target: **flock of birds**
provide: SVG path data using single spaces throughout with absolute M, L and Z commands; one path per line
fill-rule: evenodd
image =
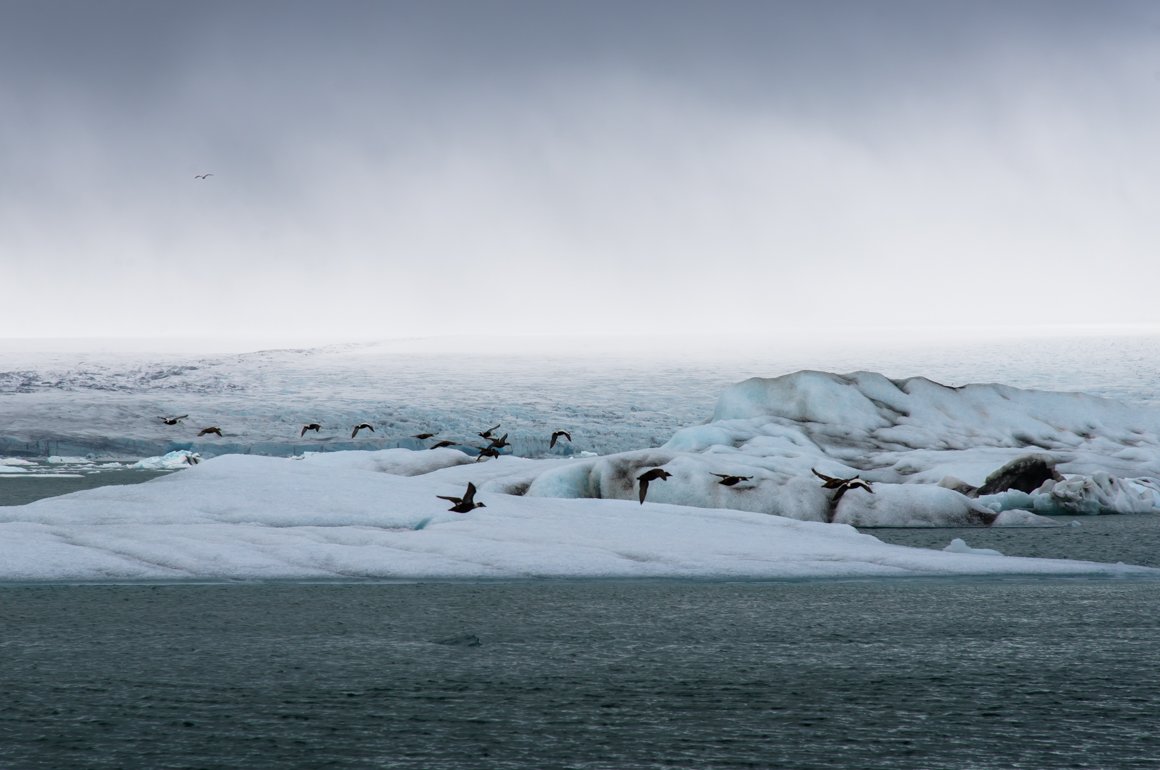
M 498 424 L 476 434 L 489 443 L 484 447 L 475 446 L 452 440 L 440 439 L 436 434 L 426 432 L 413 435 L 409 437 L 420 440 L 437 439 L 428 449 L 435 449 L 455 446 L 468 447 L 477 451 L 477 461 L 487 458 L 498 457 L 504 448 L 510 446 L 507 432 L 500 436 L 494 434 L 502 425 Z M 572 442 L 570 431 L 558 430 L 550 434 L 549 449 L 554 448 L 561 439 Z M 189 415 L 185 414 L 174 416 L 162 416 L 158 418 L 164 425 L 173 426 L 181 424 Z M 369 422 L 360 422 L 352 427 L 350 437 L 354 440 L 363 429 L 375 433 L 375 427 Z M 323 426 L 315 421 L 302 425 L 300 432 L 300 439 L 308 432 L 319 434 Z M 198 438 L 208 435 L 224 436 L 220 427 L 210 426 L 201 429 L 197 434 Z
M 489 458 L 499 457 L 502 449 L 509 446 L 508 433 L 498 436 L 494 434 L 502 425 L 500 423 L 476 434 L 489 443 L 484 447 L 473 446 L 450 440 L 439 439 L 436 434 L 427 432 L 412 435 L 411 438 L 422 440 L 437 439 L 428 449 L 435 449 L 456 446 L 469 446 L 477 451 L 476 462 Z M 830 521 L 840 498 L 853 489 L 860 489 L 873 494 L 871 483 L 856 476 L 849 478 L 832 477 L 811 469 L 814 475 L 821 479 L 823 488 L 834 491 L 830 501 Z M 436 496 L 453 504 L 449 511 L 463 514 L 484 506 L 483 502 L 475 502 L 476 486 L 470 481 L 462 497 Z M 654 467 L 637 476 L 639 500 L 641 505 L 645 502 L 650 483 L 667 480 L 672 474 L 660 467 Z M 753 476 L 713 473 L 719 479 L 718 484 L 729 488 L 750 480 Z M 561 438 L 571 443 L 572 437 L 568 431 L 558 430 L 551 434 L 549 448 L 554 448 Z M 322 427 L 321 423 L 312 422 L 303 425 L 300 432 L 300 439 L 308 432 L 320 433 Z M 355 438 L 363 430 L 376 431 L 371 423 L 361 422 L 352 427 L 351 438 Z M 158 418 L 166 425 L 173 426 L 188 418 L 188 414 Z M 215 425 L 200 429 L 197 436 L 215 435 L 222 438 L 222 430 Z M 188 463 L 195 464 L 199 461 L 194 454 L 186 457 Z

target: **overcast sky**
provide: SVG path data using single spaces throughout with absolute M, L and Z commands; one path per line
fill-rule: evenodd
M 0 0 L 0 337 L 157 334 L 382 337 L 432 333 L 595 332 L 760 332 L 909 325 L 1028 328 L 1048 324 L 1157 324 L 1160 313 L 1160 8 L 1155 2 L 874 2 L 677 2 L 208 2 Z

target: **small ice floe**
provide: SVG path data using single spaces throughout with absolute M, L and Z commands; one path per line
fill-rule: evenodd
M 47 457 L 46 462 L 50 464 L 88 465 L 94 462 L 93 457 L 67 456 L 54 456 Z
M 175 470 L 189 467 L 200 462 L 200 455 L 189 450 L 176 450 L 158 457 L 145 458 L 129 466 L 130 469 L 139 470 Z
M 952 553 L 994 556 L 1002 556 L 1002 553 L 994 549 L 978 548 L 971 547 L 961 538 L 953 538 L 949 545 L 941 550 Z

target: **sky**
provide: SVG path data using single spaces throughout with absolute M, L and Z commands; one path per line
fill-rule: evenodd
M 358 339 L 440 334 L 832 334 L 882 328 L 1031 330 L 1057 326 L 1160 325 L 1160 216 L 1160 7 L 1153 2 L 691 1 L 240 2 L 159 3 L 152 0 L 0 1 L 0 337 L 265 336 Z

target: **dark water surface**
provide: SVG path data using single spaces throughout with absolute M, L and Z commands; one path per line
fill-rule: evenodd
M 1 586 L 0 591 L 0 768 L 354 767 L 361 768 L 1153 768 L 1160 766 L 1160 582 L 1141 580 L 894 580 L 847 582 L 540 581 L 488 583 Z
M 0 506 L 22 505 L 41 499 L 103 486 L 141 483 L 172 472 L 168 471 L 133 469 L 105 470 L 97 472 L 52 474 L 31 472 L 24 474 L 0 477 Z

